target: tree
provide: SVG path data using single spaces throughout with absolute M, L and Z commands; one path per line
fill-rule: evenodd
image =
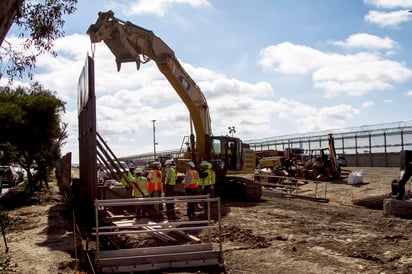
M 4 0 L 2 4 L 2 8 L 0 12 L 0 45 L 1 45 L 6 35 L 12 24 L 14 19 L 20 11 L 21 6 L 22 8 L 23 0 Z
M 65 103 L 56 97 L 52 91 L 44 89 L 40 84 L 36 83 L 29 88 L 20 87 L 14 90 L 7 87 L 0 89 L 0 150 L 4 151 L 3 161 L 13 162 L 17 161 L 25 168 L 28 173 L 28 183 L 31 191 L 34 191 L 33 181 L 29 171 L 31 166 L 35 162 L 45 161 L 49 167 L 61 157 L 61 147 L 64 143 L 67 136 L 67 124 L 61 122 L 60 116 L 65 110 Z
M 33 75 L 31 71 L 35 66 L 37 57 L 45 52 L 49 52 L 56 56 L 56 54 L 53 50 L 54 40 L 60 37 L 63 37 L 65 33 L 62 29 L 64 25 L 63 15 L 67 14 L 70 15 L 76 11 L 77 0 L 39 0 L 35 1 L 23 0 L 2 0 L 2 9 L 0 9 L 0 61 L 2 66 L 1 71 L 5 71 L 11 81 L 16 77 L 21 78 L 26 75 L 31 79 Z M 21 50 L 18 50 L 16 46 L 4 40 L 5 37 L 12 24 L 13 20 L 21 31 L 19 35 L 20 38 L 25 38 Z M 27 51 L 30 48 L 34 48 L 34 52 Z M 2 76 L 0 73 L 0 80 Z

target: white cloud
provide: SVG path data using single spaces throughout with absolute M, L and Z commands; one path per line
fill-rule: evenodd
M 412 76 L 412 71 L 400 63 L 388 60 L 384 60 L 375 55 L 366 53 L 346 56 L 339 61 L 322 67 L 317 70 L 313 73 L 313 78 L 315 87 L 326 90 L 326 97 L 333 97 L 341 94 L 345 94 L 353 96 L 359 96 L 375 90 L 384 90 L 393 88 L 392 83 L 399 83 L 405 81 Z
M 281 98 L 276 103 L 272 105 L 275 114 L 277 114 L 280 119 L 291 119 L 298 129 L 300 133 L 317 131 L 342 127 L 350 120 L 360 113 L 358 110 L 349 105 L 343 104 L 332 106 L 318 108 L 301 102 Z
M 299 118 L 295 121 L 300 125 L 299 128 L 300 132 L 311 132 L 344 127 L 347 121 L 354 118 L 354 117 L 361 112 L 349 105 L 342 104 L 338 105 L 329 107 L 323 107 L 318 109 L 314 109 L 307 113 L 306 115 Z
M 371 23 L 371 24 L 375 24 L 381 27 L 397 27 L 402 23 L 406 22 L 411 21 L 411 16 L 408 10 L 402 10 L 389 12 L 385 12 L 373 10 L 368 12 L 369 13 L 364 16 L 365 21 Z
M 159 17 L 164 17 L 165 13 L 172 9 L 173 6 L 178 5 L 189 5 L 194 8 L 210 7 L 211 3 L 207 0 L 138 0 L 131 4 L 126 8 L 122 11 L 127 15 L 132 15 L 151 14 L 155 15 Z
M 285 73 L 306 73 L 320 66 L 324 63 L 324 59 L 328 57 L 328 55 L 318 50 L 305 46 L 295 45 L 289 42 L 285 42 L 280 44 L 268 46 L 260 51 L 260 56 L 259 65 L 264 69 Z
M 344 47 L 349 48 L 361 48 L 373 50 L 377 50 L 382 49 L 389 50 L 394 48 L 397 44 L 396 42 L 388 37 L 383 38 L 365 33 L 356 33 L 358 34 L 353 34 L 348 37 L 345 41 L 337 41 L 333 42 L 333 44 Z
M 402 63 L 385 59 L 375 53 L 363 52 L 355 54 L 344 55 L 335 53 L 326 53 L 305 46 L 295 45 L 289 42 L 276 45 L 273 45 L 261 50 L 259 63 L 263 69 L 278 72 L 293 74 L 312 73 L 313 85 L 317 88 L 325 90 L 325 97 L 332 97 L 344 94 L 354 96 L 362 95 L 375 90 L 383 90 L 393 88 L 392 83 L 400 83 L 405 81 L 412 77 L 412 71 Z
M 270 84 L 266 82 L 251 83 L 247 83 L 236 79 L 228 79 L 225 77 L 219 77 L 221 78 L 216 78 L 212 81 L 203 81 L 199 83 L 203 91 L 209 99 L 217 98 L 221 98 L 221 96 L 230 96 L 237 97 L 242 95 L 246 95 L 256 97 L 263 97 L 265 98 L 273 96 L 273 90 Z
M 372 5 L 379 8 L 393 9 L 398 8 L 408 8 L 412 7 L 412 0 L 364 0 L 364 3 L 367 4 Z
M 375 102 L 373 101 L 366 101 L 362 103 L 362 107 L 365 108 L 367 108 L 375 106 Z
M 412 90 L 408 90 L 405 94 L 405 95 L 410 96 L 412 96 Z

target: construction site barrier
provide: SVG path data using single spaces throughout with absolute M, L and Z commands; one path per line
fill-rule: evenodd
M 193 196 L 181 196 L 165 197 L 95 200 L 96 225 L 93 229 L 93 234 L 96 238 L 96 245 L 95 264 L 100 273 L 115 273 L 171 269 L 214 265 L 219 266 L 223 264 L 221 215 L 220 214 L 220 198 L 211 198 L 207 195 L 195 195 Z M 121 207 L 152 206 L 168 202 L 179 203 L 208 203 L 205 219 L 192 220 L 183 218 L 171 221 L 153 221 L 147 218 L 140 218 L 136 215 L 132 214 L 123 215 L 109 214 L 110 209 Z M 103 250 L 101 246 L 103 237 L 120 236 L 126 238 L 134 234 L 144 234 L 170 244 L 150 247 L 120 248 L 113 250 Z M 196 231 L 206 231 L 207 236 L 202 240 L 189 233 Z M 176 235 L 186 240 L 175 240 Z M 213 239 L 216 243 L 212 243 L 212 234 L 214 235 Z M 104 224 L 100 224 L 104 218 Z

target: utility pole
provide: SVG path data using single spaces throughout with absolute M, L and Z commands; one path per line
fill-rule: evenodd
M 154 161 L 156 161 L 156 144 L 157 146 L 155 135 L 155 124 L 156 120 L 152 120 L 153 126 L 153 141 L 154 157 Z

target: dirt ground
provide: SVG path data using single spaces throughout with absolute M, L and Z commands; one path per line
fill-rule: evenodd
M 317 202 L 294 197 L 285 198 L 278 195 L 266 196 L 258 203 L 229 201 L 222 201 L 222 207 L 225 212 L 222 219 L 223 229 L 223 246 L 224 268 L 219 272 L 226 273 L 381 273 L 412 273 L 412 220 L 383 216 L 383 211 L 369 209 L 353 205 L 351 200 L 386 194 L 390 193 L 390 182 L 398 177 L 399 168 L 348 168 L 348 170 L 362 170 L 363 183 L 355 186 L 347 184 L 347 178 L 327 185 L 327 190 L 319 188 L 319 196 L 325 195 L 329 202 Z M 0 245 L 3 260 L 1 273 L 75 273 L 76 265 L 74 247 L 73 226 L 70 215 L 65 209 L 62 195 L 58 193 L 57 183 L 51 182 L 51 190 L 38 193 L 28 200 L 24 193 L 11 196 L 14 200 L 2 199 L 1 204 L 8 214 L 9 224 L 6 233 L 7 245 L 9 250 L 6 255 L 4 241 Z M 301 186 L 298 194 L 308 196 L 313 194 L 314 184 Z M 179 273 L 211 273 L 216 270 L 197 269 Z M 16 199 L 22 202 L 16 204 Z

